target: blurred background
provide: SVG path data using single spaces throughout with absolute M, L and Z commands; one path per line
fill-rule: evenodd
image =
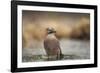
M 37 11 L 31 11 L 23 10 L 22 13 L 22 24 L 23 32 L 22 36 L 23 42 L 22 41 L 23 46 L 22 53 L 22 58 L 23 62 L 38 61 L 45 61 L 46 57 L 46 53 L 43 46 L 43 41 L 46 36 L 46 28 L 51 27 L 53 27 L 56 31 L 56 36 L 59 40 L 62 52 L 65 55 L 63 59 L 89 59 L 90 57 L 90 14 L 86 13 L 75 13 L 59 12 Z

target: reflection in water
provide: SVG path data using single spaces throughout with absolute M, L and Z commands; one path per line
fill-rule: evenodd
M 90 57 L 90 41 L 84 40 L 78 40 L 66 39 L 62 39 L 64 40 L 60 40 L 60 44 L 63 55 L 64 55 L 62 59 L 63 60 L 78 59 L 89 59 Z M 47 56 L 43 46 L 43 42 L 36 43 L 39 45 L 36 45 L 35 43 L 34 48 L 23 48 L 22 55 L 23 59 L 22 57 L 23 62 L 27 62 L 40 61 L 47 61 Z M 36 46 L 36 50 L 35 48 Z

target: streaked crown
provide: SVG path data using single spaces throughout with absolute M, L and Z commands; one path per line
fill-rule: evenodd
M 55 33 L 56 33 L 56 30 L 54 28 L 50 27 L 48 29 L 47 27 L 47 32 L 48 34 Z

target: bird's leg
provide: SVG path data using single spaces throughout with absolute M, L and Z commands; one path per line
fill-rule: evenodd
M 57 60 L 61 60 L 63 58 L 63 54 L 62 54 L 61 50 L 60 50 L 57 55 Z

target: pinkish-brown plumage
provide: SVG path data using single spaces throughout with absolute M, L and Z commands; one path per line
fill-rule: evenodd
M 44 47 L 46 52 L 48 56 L 49 61 L 51 59 L 56 59 L 54 60 L 58 59 L 61 59 L 62 55 L 59 41 L 58 40 L 55 35 L 55 32 L 54 34 L 52 29 L 50 34 L 49 32 L 48 34 L 44 40 Z

